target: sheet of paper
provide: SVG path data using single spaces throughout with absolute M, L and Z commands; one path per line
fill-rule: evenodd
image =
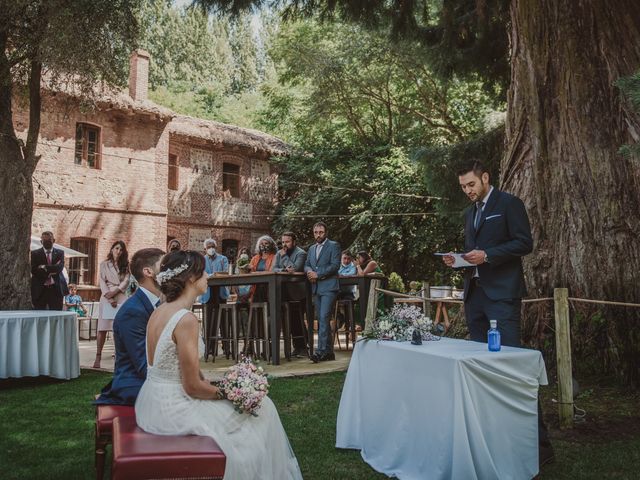
M 118 304 L 116 307 L 112 307 L 111 304 L 106 304 L 103 306 L 102 317 L 104 319 L 114 319 L 116 315 L 117 311 L 118 311 L 122 304 Z
M 468 267 L 473 267 L 474 265 L 470 263 L 463 258 L 463 254 L 459 253 L 435 253 L 435 255 L 441 256 L 450 255 L 454 257 L 454 263 L 452 266 L 453 268 Z

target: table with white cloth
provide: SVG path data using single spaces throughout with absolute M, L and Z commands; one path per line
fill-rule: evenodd
M 336 448 L 360 449 L 363 459 L 377 471 L 402 479 L 530 479 L 538 473 L 538 386 L 548 384 L 544 362 L 540 351 L 503 346 L 500 352 L 488 352 L 487 344 L 462 340 L 443 338 L 439 341 L 424 341 L 422 345 L 413 345 L 409 342 L 362 340 L 356 344 L 348 370 L 338 411 Z
M 70 379 L 80 376 L 77 320 L 75 312 L 57 311 L 0 311 L 0 378 L 35 376 L 43 375 L 61 379 Z

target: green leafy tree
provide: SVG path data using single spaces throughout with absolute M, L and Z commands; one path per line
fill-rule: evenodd
M 423 50 L 416 42 L 391 43 L 384 32 L 366 30 L 353 25 L 331 24 L 318 24 L 312 20 L 283 26 L 274 40 L 271 55 L 278 68 L 279 80 L 286 88 L 278 90 L 272 87 L 266 94 L 272 101 L 275 120 L 265 122 L 268 127 L 288 119 L 297 126 L 297 135 L 289 140 L 303 142 L 305 138 L 316 137 L 324 138 L 328 144 L 405 145 L 448 144 L 461 141 L 482 130 L 484 117 L 491 109 L 503 106 L 482 89 L 480 80 L 440 79 L 428 66 Z M 304 104 L 304 110 L 286 112 L 281 109 L 295 103 Z M 298 98 L 295 102 L 285 99 L 286 95 Z
M 150 83 L 152 90 L 164 87 L 179 94 L 189 91 L 197 94 L 202 89 L 216 92 L 221 96 L 231 91 L 234 62 L 229 36 L 229 19 L 225 17 L 216 17 L 210 18 L 197 9 L 177 9 L 170 0 L 145 0 L 138 14 L 141 34 L 140 45 L 151 53 Z
M 50 86 L 72 82 L 78 91 L 88 96 L 92 95 L 97 79 L 107 85 L 122 85 L 126 79 L 127 60 L 134 47 L 137 34 L 135 11 L 140 2 L 124 0 L 80 0 L 76 1 L 52 0 L 43 1 L 27 0 L 1 0 L 0 5 L 0 130 L 0 190 L 3 200 L 3 207 L 0 211 L 0 233 L 7 247 L 0 252 L 0 263 L 3 267 L 3 274 L 0 280 L 0 309 L 31 309 L 29 243 L 33 206 L 33 191 L 32 176 L 38 162 L 37 146 L 40 129 L 43 75 L 47 71 L 47 81 Z M 17 138 L 14 127 L 13 100 L 22 96 L 28 102 L 29 122 L 26 141 Z
M 460 227 L 444 221 L 435 212 L 435 200 L 431 201 L 417 165 L 409 159 L 402 148 L 379 147 L 375 149 L 368 148 L 332 150 L 317 148 L 277 160 L 281 165 L 279 192 L 280 200 L 273 227 L 274 231 L 279 232 L 292 229 L 299 233 L 303 246 L 312 242 L 311 232 L 313 224 L 320 219 L 327 223 L 330 236 L 339 240 L 343 248 L 354 251 L 365 249 L 379 262 L 385 272 L 395 271 L 406 279 L 425 278 L 437 269 L 444 270 L 442 263 L 432 252 L 455 247 L 460 241 Z
M 254 90 L 257 86 L 259 80 L 258 67 L 258 54 L 256 44 L 256 38 L 251 23 L 251 17 L 246 14 L 237 18 L 232 22 L 231 31 L 231 47 L 233 54 L 234 64 L 232 86 L 234 93 L 239 93 L 249 90 Z
M 415 0 L 300 0 L 285 2 L 287 15 L 333 15 L 369 26 L 388 24 L 393 35 L 420 38 L 433 58 L 431 65 L 442 75 L 478 73 L 490 89 L 494 83 L 509 89 L 504 151 L 501 162 L 499 186 L 523 198 L 531 216 L 535 250 L 524 262 L 530 295 L 548 297 L 558 285 L 568 286 L 575 296 L 640 303 L 640 291 L 636 286 L 636 273 L 640 268 L 640 258 L 637 254 L 640 223 L 640 172 L 633 156 L 619 154 L 619 145 L 634 142 L 640 130 L 640 116 L 612 85 L 620 78 L 632 75 L 640 66 L 640 3 L 635 0 L 575 2 L 570 0 L 535 2 L 519 0 L 480 1 L 460 0 Z M 637 311 L 621 314 L 611 310 L 610 333 L 620 354 L 618 369 L 632 385 L 640 385 L 640 337 L 636 328 L 640 315 Z M 540 344 L 543 340 L 545 314 L 541 311 L 525 322 L 524 333 Z M 199 0 L 204 6 L 219 5 L 230 11 L 265 1 Z M 625 259 L 623 264 L 611 259 Z

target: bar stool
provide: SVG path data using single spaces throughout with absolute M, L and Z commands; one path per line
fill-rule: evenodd
M 338 315 L 339 310 L 342 309 L 344 315 L 345 329 L 345 343 L 346 341 L 345 349 L 349 350 L 349 340 L 352 334 L 354 344 L 355 342 L 354 306 L 354 301 L 350 299 L 340 299 L 336 301 L 334 316 L 335 327 L 333 333 L 334 343 L 337 340 L 339 349 L 342 350 L 339 334 Z
M 283 304 L 283 335 L 285 356 L 289 361 L 291 358 L 291 345 L 294 338 L 303 338 L 305 341 L 305 346 L 308 342 L 307 338 L 308 336 L 303 314 L 305 307 L 304 303 L 300 301 L 285 301 Z M 300 323 L 302 335 L 293 336 L 291 332 L 291 315 L 293 309 L 296 309 L 298 314 L 296 321 Z
M 206 338 L 206 334 L 204 331 L 204 304 L 197 302 L 199 303 L 194 303 L 192 306 L 192 311 L 196 316 L 198 319 L 203 339 Z
M 213 353 L 213 363 L 218 353 L 218 341 L 222 341 L 224 345 L 229 346 L 230 341 L 232 345 L 231 354 L 237 359 L 238 355 L 237 313 L 235 304 L 219 304 L 212 331 L 208 339 L 208 341 L 214 340 Z M 221 326 L 225 326 L 226 337 L 221 336 L 219 332 Z M 231 330 L 231 337 L 227 336 Z M 225 348 L 226 352 L 229 352 L 229 348 Z
M 249 309 L 249 315 L 244 347 L 243 354 L 247 355 L 248 346 L 251 341 L 256 357 L 260 356 L 260 350 L 257 344 L 262 343 L 264 352 L 267 360 L 270 360 L 269 336 L 268 302 L 251 302 Z M 263 330 L 263 335 L 260 335 L 260 330 Z

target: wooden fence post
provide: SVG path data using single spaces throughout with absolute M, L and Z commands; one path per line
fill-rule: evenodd
M 365 317 L 365 324 L 363 328 L 367 329 L 376 318 L 377 317 L 378 297 L 378 292 L 376 289 L 380 287 L 381 281 L 376 279 L 372 279 L 370 283 L 369 297 L 368 300 L 367 311 Z
M 574 416 L 573 397 L 572 367 L 568 293 L 568 288 L 556 288 L 554 291 L 554 305 L 556 340 L 557 368 L 558 382 L 559 408 L 559 422 L 561 428 L 572 428 Z
M 430 291 L 428 282 L 426 280 L 422 282 L 422 297 L 426 300 L 423 300 L 423 314 L 427 317 L 431 318 L 431 303 L 427 300 L 426 299 L 430 297 Z

